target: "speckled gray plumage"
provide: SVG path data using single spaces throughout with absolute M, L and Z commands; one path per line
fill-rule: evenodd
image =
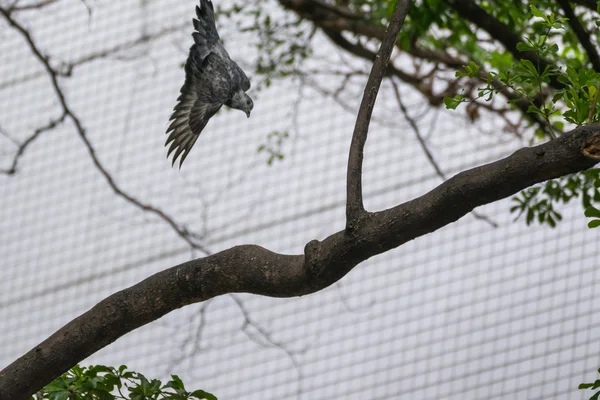
M 209 0 L 200 0 L 200 7 L 196 6 L 196 12 L 198 19 L 193 20 L 195 31 L 192 35 L 194 39 L 194 43 L 190 49 L 188 58 L 185 65 L 185 82 L 180 91 L 178 102 L 170 119 L 171 123 L 166 133 L 169 134 L 165 145 L 170 145 L 167 158 L 174 150 L 173 165 L 181 154 L 180 167 L 211 117 L 224 105 L 232 106 L 231 101 L 233 94 L 241 90 L 246 91 L 250 88 L 250 81 L 240 67 L 232 60 L 222 44 L 215 25 L 213 3 Z

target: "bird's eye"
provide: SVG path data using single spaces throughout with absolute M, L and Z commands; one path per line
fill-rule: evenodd
M 248 101 L 245 103 L 248 105 L 250 105 L 250 102 Z

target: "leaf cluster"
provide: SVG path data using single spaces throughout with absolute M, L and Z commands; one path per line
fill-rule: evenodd
M 221 18 L 225 18 L 236 23 L 238 32 L 251 32 L 257 52 L 257 58 L 254 63 L 254 73 L 262 79 L 254 85 L 255 90 L 270 86 L 274 80 L 296 75 L 302 64 L 312 53 L 312 45 L 311 40 L 315 30 L 311 26 L 301 19 L 287 14 L 279 18 L 273 17 L 263 2 L 254 0 L 246 2 L 243 6 L 235 4 L 230 8 L 220 8 L 217 13 Z
M 285 141 L 289 138 L 289 133 L 284 131 L 273 131 L 268 134 L 266 138 L 266 142 L 258 147 L 257 152 L 267 154 L 267 163 L 270 167 L 275 161 L 280 161 L 284 159 L 284 155 L 282 151 L 283 146 Z
M 511 66 L 495 71 L 488 72 L 486 77 L 487 85 L 479 88 L 476 100 L 483 98 L 488 102 L 504 88 L 509 88 L 520 95 L 508 103 L 515 103 L 524 99 L 529 103 L 528 113 L 538 115 L 546 123 L 547 129 L 536 131 L 538 139 L 542 139 L 547 135 L 552 138 L 556 137 L 555 131 L 561 132 L 567 123 L 577 126 L 600 121 L 600 109 L 597 105 L 600 93 L 600 73 L 584 66 L 578 52 L 573 52 L 574 48 L 567 36 L 561 34 L 561 45 L 565 47 L 562 53 L 558 44 L 549 42 L 559 31 L 564 32 L 568 27 L 566 18 L 559 17 L 553 12 L 543 12 L 534 5 L 530 4 L 530 21 L 533 29 L 523 42 L 517 44 L 517 50 L 525 56 L 513 62 Z M 586 216 L 600 218 L 600 212 L 591 202 L 600 202 L 599 183 L 599 170 L 595 169 L 544 183 L 525 190 L 512 199 L 515 204 L 510 211 L 518 214 L 515 220 L 524 216 L 528 225 L 536 221 L 554 227 L 563 217 L 554 207 L 560 203 L 567 203 L 574 198 L 581 197 Z M 462 71 L 456 71 L 456 77 L 481 77 L 483 68 L 472 60 Z M 471 101 L 464 94 L 458 94 L 453 97 L 444 98 L 444 103 L 448 109 L 456 109 L 460 104 Z M 588 224 L 590 228 L 600 226 L 600 220 L 594 219 Z M 540 60 L 548 60 L 545 66 L 541 66 Z M 567 57 L 572 53 L 576 57 Z M 558 84 L 562 89 L 555 89 Z
M 171 379 L 164 386 L 159 379 L 148 380 L 145 376 L 140 373 L 127 370 L 126 366 L 122 365 L 118 368 L 96 365 L 85 367 L 77 365 L 70 370 L 54 380 L 33 396 L 29 400 L 116 400 L 120 399 L 137 400 L 218 400 L 215 396 L 202 390 L 187 391 L 178 375 L 171 375 Z
M 562 219 L 562 215 L 555 209 L 558 204 L 565 204 L 575 198 L 581 197 L 582 203 L 586 216 L 600 218 L 600 211 L 593 204 L 600 205 L 600 169 L 591 169 L 583 172 L 548 181 L 524 190 L 511 199 L 514 204 L 511 208 L 511 212 L 517 213 L 516 220 L 524 216 L 527 225 L 536 222 L 554 227 Z M 600 221 L 596 219 L 587 224 L 591 229 L 600 225 Z

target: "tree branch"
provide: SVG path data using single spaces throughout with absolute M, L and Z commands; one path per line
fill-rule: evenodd
M 385 74 L 396 39 L 406 16 L 410 5 L 410 0 L 398 0 L 386 33 L 374 63 L 365 88 L 359 109 L 350 148 L 347 175 L 346 225 L 346 230 L 351 233 L 365 211 L 363 203 L 362 190 L 362 169 L 364 146 L 366 142 L 370 120 L 381 82 Z
M 593 11 L 596 11 L 597 9 L 597 4 L 596 0 L 574 0 L 574 3 L 584 6 Z
M 204 258 L 193 260 L 160 272 L 133 286 L 109 296 L 88 311 L 64 326 L 51 336 L 0 372 L 0 400 L 17 400 L 26 398 L 75 364 L 129 332 L 161 317 L 178 308 L 228 293 L 244 292 L 274 297 L 292 297 L 313 293 L 329 286 L 340 279 L 362 261 L 392 249 L 453 222 L 470 212 L 476 207 L 502 199 L 534 184 L 590 168 L 600 161 L 600 123 L 577 128 L 556 139 L 538 146 L 520 149 L 507 158 L 459 173 L 423 196 L 386 210 L 368 214 L 357 222 L 354 235 L 347 235 L 345 230 L 333 234 L 321 242 L 314 240 L 307 244 L 303 255 L 288 255 L 278 254 L 254 245 L 237 246 Z
M 63 91 L 58 81 L 58 72 L 50 65 L 49 60 L 39 49 L 28 31 L 12 17 L 10 11 L 0 8 L 0 14 L 2 14 L 10 25 L 22 34 L 31 50 L 36 57 L 43 65 L 51 81 L 52 86 L 65 116 L 70 118 L 73 123 L 77 133 L 83 141 L 94 164 L 114 192 L 116 194 L 132 204 L 143 210 L 154 214 L 164 220 L 183 239 L 192 247 L 208 254 L 208 250 L 198 241 L 196 235 L 188 231 L 185 226 L 180 226 L 175 220 L 160 209 L 141 201 L 124 191 L 114 180 L 112 176 L 100 161 L 81 121 L 78 117 L 71 109 L 67 102 Z
M 600 57 L 596 48 L 591 42 L 589 33 L 585 31 L 585 29 L 581 24 L 569 2 L 569 0 L 557 0 L 563 11 L 566 18 L 568 18 L 568 23 L 586 52 L 591 63 L 595 71 L 600 72 Z
M 15 3 L 11 8 L 10 6 L 8 10 L 9 12 L 18 11 L 31 10 L 36 9 L 40 9 L 52 4 L 56 3 L 58 0 L 42 0 L 42 1 L 21 6 L 19 6 Z
M 516 47 L 518 43 L 523 41 L 521 37 L 515 33 L 507 26 L 493 16 L 489 14 L 481 7 L 471 0 L 445 0 L 445 2 L 459 14 L 463 18 L 473 23 L 487 32 L 494 39 L 500 43 L 517 59 L 526 59 L 539 66 L 540 71 L 544 71 L 546 67 L 550 65 L 548 61 L 531 51 L 521 52 Z M 556 89 L 560 89 L 564 88 L 564 84 L 560 83 L 555 77 L 551 77 L 550 85 Z
M 323 28 L 323 31 L 328 38 L 339 47 L 358 57 L 371 61 L 376 60 L 377 54 L 359 44 L 353 43 L 344 38 L 341 33 L 327 28 Z M 389 64 L 385 74 L 390 74 L 396 76 L 404 82 L 414 86 L 421 91 L 419 87 L 422 81 L 419 77 L 408 74 L 405 72 L 396 68 L 393 64 Z
M 13 158 L 11 165 L 8 169 L 1 169 L 0 173 L 4 174 L 11 175 L 15 174 L 17 170 L 17 165 L 20 158 L 24 153 L 28 146 L 32 143 L 43 133 L 47 131 L 52 129 L 58 125 L 63 122 L 67 115 L 64 111 L 59 118 L 51 120 L 49 123 L 35 130 L 33 134 L 20 144 L 19 143 L 18 148 Z
M 394 80 L 390 79 L 395 96 L 399 107 L 412 129 L 423 152 L 438 176 L 443 180 L 447 179 L 446 173 L 441 168 L 435 159 L 420 131 L 416 121 L 410 115 L 402 100 L 398 86 Z M 481 220 L 487 223 L 492 227 L 497 228 L 498 224 L 490 218 L 473 210 L 472 215 L 477 219 Z
M 332 5 L 325 6 L 313 0 L 279 0 L 280 4 L 286 8 L 295 12 L 301 17 L 309 20 L 322 29 L 323 33 L 327 36 L 339 47 L 358 57 L 371 61 L 375 60 L 376 54 L 359 43 L 353 43 L 344 37 L 341 32 L 346 31 L 369 38 L 381 40 L 386 36 L 383 28 L 365 23 L 366 15 L 359 18 L 344 18 L 342 13 L 331 11 Z M 436 107 L 442 105 L 444 96 L 453 97 L 457 93 L 456 89 L 450 86 L 440 94 L 433 93 L 433 84 L 424 81 L 423 77 L 409 74 L 399 69 L 391 63 L 388 67 L 386 74 L 394 75 L 404 82 L 410 85 L 422 94 L 432 106 Z M 396 45 L 398 49 L 414 57 L 437 64 L 443 64 L 450 68 L 457 70 L 468 64 L 469 59 L 462 59 L 440 51 L 436 51 L 421 47 L 415 42 L 408 50 L 401 49 L 398 43 Z M 517 100 L 515 105 L 523 115 L 536 124 L 543 130 L 548 130 L 546 122 L 537 114 L 527 112 L 530 104 L 521 94 L 501 84 L 495 78 L 492 83 L 502 94 L 508 100 Z M 483 83 L 487 83 L 487 75 L 477 78 Z M 537 99 L 533 101 L 538 103 Z

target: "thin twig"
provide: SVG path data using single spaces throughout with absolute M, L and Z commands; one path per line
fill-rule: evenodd
M 600 123 L 577 128 L 552 141 L 533 147 L 522 148 L 506 158 L 459 173 L 422 196 L 387 209 L 372 213 L 359 224 L 357 236 L 349 237 L 345 230 L 335 232 L 320 241 L 312 240 L 305 247 L 304 253 L 295 255 L 275 253 L 257 245 L 239 245 L 203 258 L 192 260 L 157 273 L 137 284 L 117 292 L 101 301 L 88 311 L 66 324 L 52 335 L 0 371 L 0 392 L 7 399 L 23 398 L 31 395 L 72 366 L 130 332 L 184 306 L 229 293 L 249 293 L 280 298 L 305 295 L 329 287 L 346 275 L 361 262 L 455 222 L 478 206 L 491 203 L 510 196 L 531 185 L 591 168 L 599 162 Z
M 276 341 L 271 337 L 270 333 L 255 322 L 251 317 L 242 300 L 234 294 L 230 294 L 230 296 L 238 306 L 244 318 L 244 322 L 241 329 L 248 338 L 262 347 L 266 347 L 264 342 L 259 340 L 246 329 L 250 326 L 255 328 L 268 344 L 268 347 L 274 347 L 279 349 L 287 355 L 296 371 L 298 375 L 298 381 L 297 396 L 302 392 L 302 386 L 303 374 L 301 366 L 293 355 L 305 353 L 309 348 L 308 346 L 300 350 L 291 350 L 285 347 L 283 344 Z
M 600 72 L 600 56 L 595 46 L 590 39 L 590 35 L 581 24 L 568 0 L 557 0 L 563 10 L 565 17 L 567 17 L 569 25 L 577 37 L 583 48 L 584 48 L 593 67 L 596 72 Z
M 16 11 L 22 11 L 26 10 L 39 9 L 55 3 L 59 0 L 44 0 L 37 3 L 28 4 L 21 6 L 14 5 L 14 6 L 9 8 L 10 13 L 11 12 Z
M 22 34 L 33 53 L 43 65 L 47 72 L 53 88 L 65 115 L 69 117 L 73 123 L 78 134 L 84 143 L 93 162 L 96 167 L 104 177 L 106 181 L 115 193 L 127 201 L 143 210 L 154 214 L 161 218 L 171 226 L 176 233 L 192 247 L 204 252 L 208 255 L 208 251 L 203 245 L 196 241 L 197 237 L 184 226 L 177 224 L 174 219 L 161 210 L 149 204 L 144 203 L 126 192 L 115 182 L 112 176 L 100 161 L 92 144 L 87 136 L 86 130 L 78 117 L 71 109 L 67 102 L 63 91 L 58 81 L 58 74 L 49 63 L 48 57 L 42 54 L 35 43 L 28 30 L 11 17 L 10 12 L 0 7 L 0 12 L 5 18 L 9 24 Z
M 422 136 L 414 118 L 411 117 L 406 107 L 402 101 L 398 87 L 393 78 L 390 79 L 397 102 L 405 118 L 409 123 L 424 153 L 437 174 L 443 181 L 447 180 L 447 177 L 435 159 L 426 142 Z M 472 210 L 471 214 L 476 218 L 486 222 L 496 229 L 499 225 L 497 223 L 487 216 Z
M 114 55 L 147 43 L 153 40 L 179 31 L 188 25 L 187 21 L 185 24 L 180 24 L 167 27 L 150 34 L 145 34 L 131 40 L 118 44 L 106 49 L 91 53 L 69 62 L 62 62 L 59 69 L 53 69 L 58 76 L 71 76 L 74 70 L 78 67 L 94 61 L 108 58 Z M 2 90 L 37 78 L 43 75 L 44 71 L 35 71 L 16 80 L 7 81 L 0 83 L 0 90 Z M 123 58 L 119 58 L 115 56 L 114 59 L 119 60 L 123 60 Z
M 398 0 L 389 25 L 368 79 L 358 113 L 350 148 L 347 175 L 346 231 L 350 233 L 356 226 L 357 222 L 365 211 L 363 202 L 362 187 L 362 170 L 364 147 L 367 138 L 369 125 L 374 106 L 381 82 L 385 74 L 395 42 L 409 8 L 410 0 Z
M 67 115 L 67 113 L 63 111 L 62 115 L 58 118 L 50 121 L 49 123 L 35 130 L 33 134 L 20 144 L 18 146 L 17 152 L 15 153 L 10 169 L 0 170 L 0 173 L 11 175 L 15 174 L 17 170 L 17 165 L 20 158 L 31 143 L 35 141 L 41 134 L 52 129 L 58 125 L 63 122 Z

